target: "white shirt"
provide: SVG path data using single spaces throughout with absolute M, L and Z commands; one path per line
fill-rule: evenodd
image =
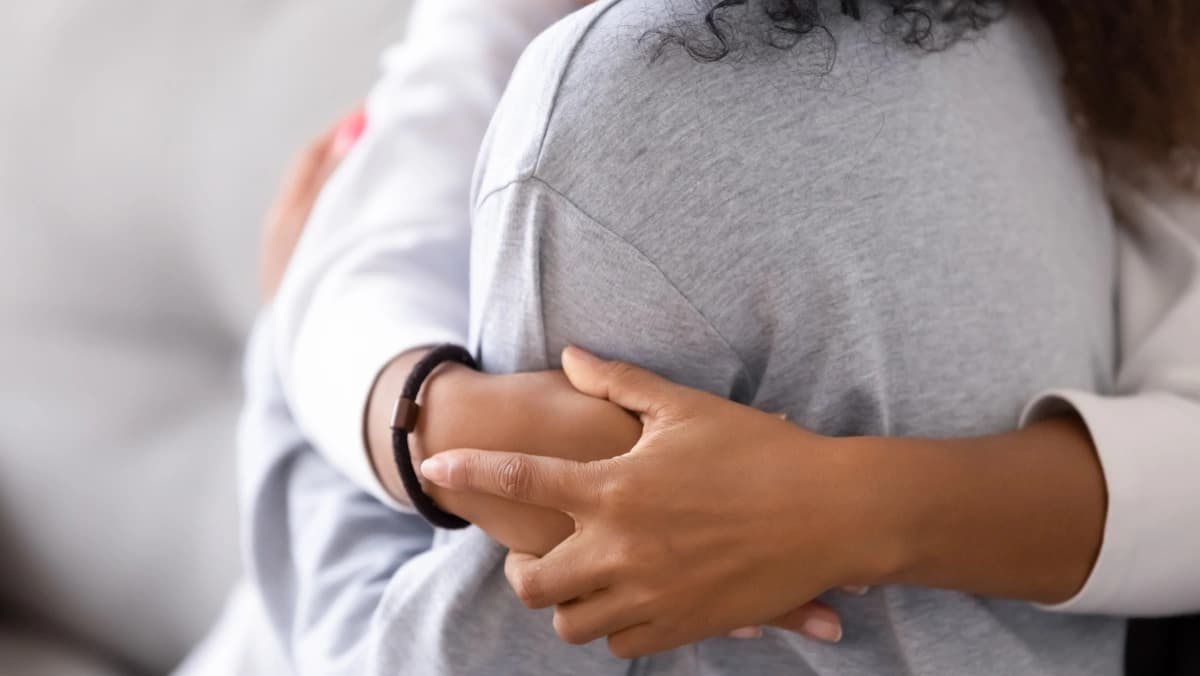
M 375 477 L 362 435 L 363 413 L 376 375 L 394 356 L 433 343 L 467 341 L 470 233 L 469 198 L 473 161 L 516 59 L 533 37 L 577 6 L 576 0 L 423 0 L 414 8 L 407 39 L 384 57 L 384 75 L 368 99 L 368 130 L 323 191 L 275 300 L 277 365 L 292 411 L 306 435 L 334 466 L 365 490 L 400 510 Z M 1109 495 L 1104 541 L 1092 574 L 1079 595 L 1052 610 L 1128 615 L 1200 611 L 1200 494 L 1193 479 L 1200 468 L 1200 198 L 1160 183 L 1139 187 L 1115 182 L 1110 189 L 1123 231 L 1120 239 L 1118 305 L 1121 358 L 1115 397 L 1080 391 L 1050 391 L 1030 402 L 1021 424 L 1063 409 L 1078 411 L 1090 430 L 1105 474 Z
M 489 121 L 519 55 L 534 36 L 580 5 L 576 0 L 431 0 L 416 2 L 408 23 L 408 38 L 383 56 L 384 74 L 367 99 L 368 128 L 321 194 L 275 300 L 278 369 L 293 412 L 305 433 L 339 470 L 383 501 L 399 508 L 379 484 L 364 450 L 362 424 L 366 401 L 377 374 L 390 359 L 412 348 L 445 342 L 466 344 L 468 327 L 468 277 L 470 238 L 470 190 L 473 165 Z

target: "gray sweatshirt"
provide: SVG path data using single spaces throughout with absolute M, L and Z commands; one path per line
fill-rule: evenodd
M 858 24 L 829 12 L 838 55 L 831 72 L 823 73 L 830 44 L 816 33 L 791 51 L 754 50 L 726 63 L 701 63 L 674 49 L 648 65 L 646 32 L 669 23 L 661 0 L 607 1 L 562 23 L 539 38 L 521 60 L 491 128 L 477 174 L 472 279 L 475 345 L 489 371 L 551 368 L 564 344 L 575 343 L 608 357 L 635 361 L 677 381 L 773 412 L 823 434 L 958 436 L 1010 430 L 1030 397 L 1049 386 L 1108 389 L 1114 357 L 1112 290 L 1113 227 L 1100 186 L 1082 158 L 1063 108 L 1057 65 L 1042 26 L 1018 10 L 979 39 L 933 55 L 903 48 L 881 34 L 877 14 Z M 664 664 L 687 664 L 681 673 L 1118 674 L 1122 652 L 1121 621 L 1046 613 L 1030 605 L 925 589 L 888 587 L 859 600 L 830 595 L 846 621 L 847 639 L 833 648 L 777 631 L 761 642 L 709 641 L 661 658 Z
M 708 65 L 669 50 L 652 66 L 640 37 L 666 21 L 661 0 L 608 0 L 570 17 L 539 38 L 520 63 L 488 136 L 477 177 L 472 272 L 473 343 L 490 371 L 549 368 L 566 342 L 644 365 L 676 380 L 773 411 L 825 434 L 960 435 L 1011 429 L 1025 400 L 1049 386 L 1105 391 L 1112 367 L 1112 227 L 1098 183 L 1075 147 L 1059 95 L 1056 66 L 1039 25 L 1018 11 L 980 38 L 935 55 L 913 52 L 881 36 L 877 20 L 858 24 L 830 15 L 839 57 L 827 75 L 820 45 Z M 245 431 L 244 446 L 267 449 L 251 463 L 256 573 L 280 633 L 292 636 L 302 668 L 314 673 L 467 674 L 1119 674 L 1124 628 L 1119 620 L 1046 613 L 1030 605 L 913 588 L 880 588 L 862 598 L 830 594 L 848 629 L 842 645 L 824 646 L 775 630 L 758 642 L 719 638 L 630 663 L 612 658 L 602 642 L 573 648 L 554 637 L 548 611 L 528 611 L 516 599 L 502 576 L 503 550 L 477 529 L 437 534 L 369 499 L 303 448 L 268 374 L 249 405 L 263 424 Z M 344 636 L 309 657 L 299 630 Z

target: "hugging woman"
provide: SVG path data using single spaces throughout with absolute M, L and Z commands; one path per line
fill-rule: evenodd
M 270 375 L 253 395 L 244 442 L 249 458 L 252 566 L 278 626 L 304 673 L 928 673 L 1116 674 L 1121 671 L 1124 624 L 1120 582 L 1089 596 L 1113 535 L 1112 510 L 1125 507 L 1106 479 L 1080 418 L 1117 385 L 1118 344 L 1113 299 L 1118 239 L 1098 164 L 1070 120 L 1096 93 L 1081 70 L 1074 109 L 1063 94 L 1056 42 L 1069 45 L 1082 13 L 1015 3 L 713 3 L 704 21 L 687 2 L 608 0 L 576 12 L 538 37 L 516 67 L 483 145 L 471 199 L 469 344 L 489 374 L 553 370 L 567 344 L 642 366 L 678 384 L 571 353 L 568 376 L 590 398 L 549 397 L 560 375 L 531 375 L 453 426 L 436 420 L 467 401 L 451 393 L 489 376 L 446 372 L 426 395 L 420 456 L 442 459 L 425 490 L 480 528 L 433 533 L 417 517 L 390 513 L 304 448 Z M 345 402 L 322 399 L 363 354 L 380 366 L 380 351 L 462 339 L 463 298 L 430 304 L 431 288 L 459 283 L 467 262 L 456 235 L 427 227 L 443 215 L 432 210 L 400 229 L 350 177 L 409 149 L 388 144 L 386 126 L 334 177 L 330 187 L 370 212 L 386 245 L 411 255 L 421 235 L 434 242 L 407 263 L 430 268 L 428 286 L 390 291 L 386 268 L 371 284 L 348 285 L 345 266 L 376 270 L 357 250 L 360 233 L 303 240 L 281 289 L 275 335 L 283 387 L 305 432 L 352 477 L 372 489 L 371 467 L 341 459 L 321 421 Z M 1169 124 L 1149 124 L 1133 102 L 1128 116 L 1086 118 L 1095 133 L 1129 131 L 1129 157 L 1158 162 L 1187 137 Z M 843 625 L 827 644 L 772 629 L 755 642 L 719 637 L 736 627 L 768 622 L 807 607 L 808 619 Z M 424 331 L 388 336 L 352 313 L 390 313 L 384 299 L 428 312 Z M 551 427 L 574 427 L 582 443 L 515 435 L 507 445 L 489 434 L 516 412 Z M 371 410 L 366 429 L 384 502 L 402 500 Z M 557 463 L 489 453 L 435 452 L 464 446 L 567 456 Z M 865 596 L 828 593 L 826 609 L 805 604 L 829 588 L 872 585 Z M 370 387 L 378 391 L 413 362 L 397 358 Z M 547 404 L 523 411 L 518 394 L 540 388 Z M 527 482 L 495 482 L 498 467 L 519 467 Z M 571 513 L 513 505 L 503 493 Z M 416 177 L 451 193 L 458 179 Z M 605 396 L 642 415 L 643 431 Z M 326 204 L 314 218 L 335 221 L 338 204 Z M 1187 553 L 1160 552 L 1173 570 Z M 542 494 L 543 483 L 577 489 Z

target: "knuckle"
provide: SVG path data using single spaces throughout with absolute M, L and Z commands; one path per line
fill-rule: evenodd
M 622 538 L 618 541 L 613 543 L 610 550 L 610 565 L 612 569 L 611 574 L 617 574 L 626 571 L 635 566 L 638 562 L 640 558 L 638 548 L 634 543 Z
M 635 372 L 633 367 L 629 363 L 621 361 L 611 361 L 605 363 L 604 370 L 607 377 L 616 381 L 623 381 L 633 376 Z
M 646 573 L 645 567 L 644 552 L 640 552 L 634 543 L 621 539 L 611 543 L 603 554 L 598 554 L 593 564 L 596 574 L 604 579 L 634 579 L 639 578 Z M 627 602 L 639 599 L 634 595 L 626 598 Z M 640 603 L 629 607 L 640 607 Z
M 598 491 L 601 504 L 610 509 L 616 511 L 636 510 L 641 497 L 640 487 L 636 485 L 632 477 L 628 476 L 623 472 L 619 471 L 620 465 L 615 462 L 611 465 L 613 469 L 604 476 L 598 478 L 593 482 L 598 484 Z
M 636 609 L 641 612 L 651 612 L 659 606 L 660 596 L 657 590 L 651 589 L 644 589 L 635 594 L 631 602 L 630 607 Z
M 597 483 L 596 490 L 599 505 L 609 509 L 612 509 L 617 507 L 624 494 L 625 490 L 620 480 L 615 478 L 604 478 Z
M 531 467 L 527 461 L 520 457 L 508 457 L 501 462 L 498 473 L 499 487 L 502 494 L 517 501 L 527 499 L 532 491 L 533 476 Z
M 687 420 L 690 416 L 686 411 L 680 410 L 676 402 L 665 400 L 654 400 L 647 407 L 647 415 L 665 425 L 678 424 Z
M 536 609 L 540 607 L 541 595 L 539 589 L 539 585 L 536 574 L 527 568 L 520 568 L 509 574 L 509 582 L 518 598 L 525 606 L 531 609 Z
M 555 613 L 553 625 L 556 633 L 560 639 L 569 644 L 574 645 L 583 645 L 593 640 L 591 635 L 587 628 L 582 626 L 569 615 L 560 611 Z

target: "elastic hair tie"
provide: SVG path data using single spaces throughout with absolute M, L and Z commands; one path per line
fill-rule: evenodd
M 461 529 L 470 526 L 470 522 L 441 509 L 423 489 L 413 465 L 408 437 L 415 429 L 418 421 L 420 410 L 417 400 L 421 388 L 431 373 L 440 365 L 447 362 L 458 363 L 479 371 L 478 363 L 465 348 L 450 343 L 436 347 L 416 363 L 406 380 L 401 395 L 395 403 L 391 423 L 394 457 L 404 488 L 413 506 L 422 517 L 435 526 L 446 529 Z

